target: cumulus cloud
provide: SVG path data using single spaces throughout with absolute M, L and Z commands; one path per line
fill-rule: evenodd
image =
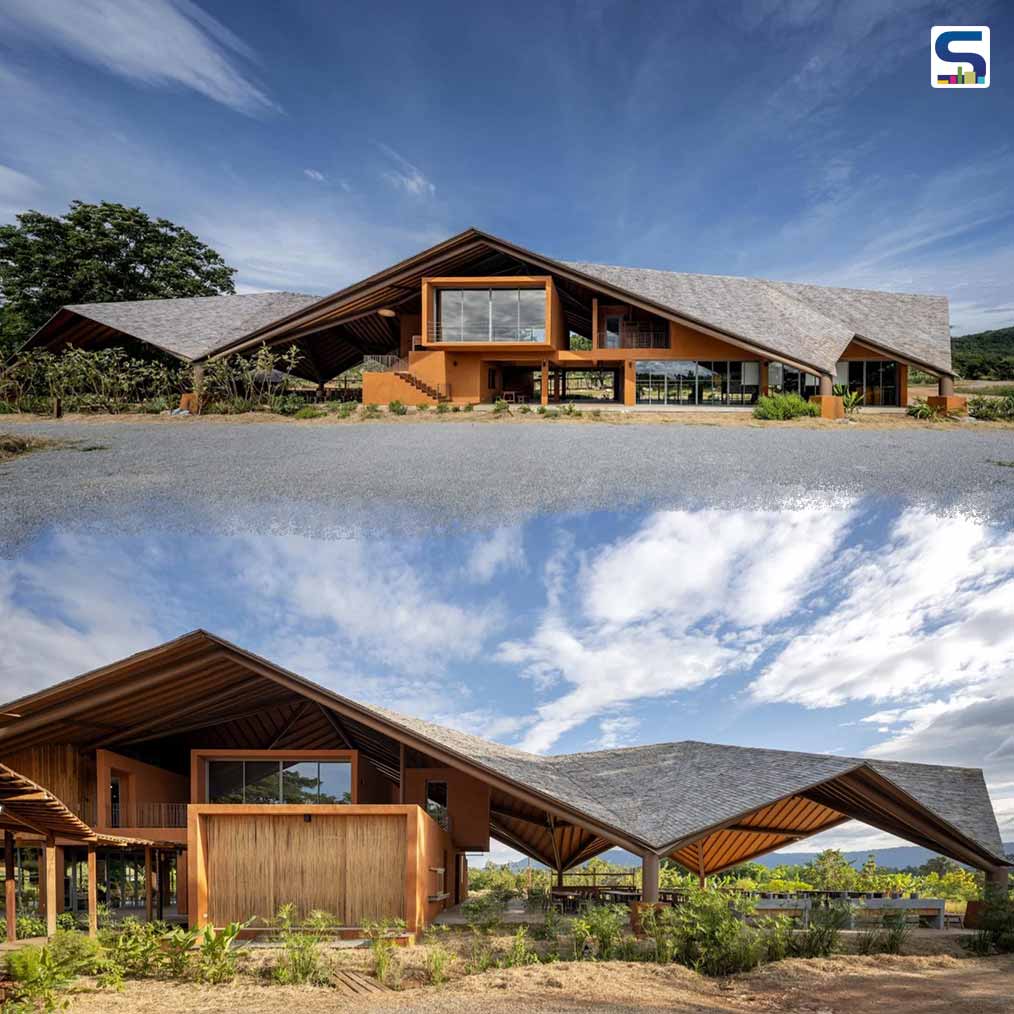
M 43 43 L 126 78 L 152 85 L 176 85 L 186 87 L 249 116 L 279 109 L 241 66 L 255 61 L 254 52 L 232 32 L 189 0 L 47 0 L 43 3 L 26 0 L 8 0 L 0 9 L 0 27 L 30 43 Z
M 857 551 L 834 564 L 843 591 L 823 616 L 797 630 L 749 687 L 753 698 L 763 702 L 792 702 L 812 708 L 837 706 L 855 700 L 911 702 L 946 687 L 970 688 L 1014 671 L 1014 537 L 966 516 L 942 517 L 912 508 L 897 520 L 887 542 L 872 552 Z
M 546 565 L 547 606 L 530 637 L 502 642 L 497 658 L 515 665 L 543 691 L 564 691 L 540 703 L 520 744 L 527 749 L 546 752 L 565 733 L 589 720 L 640 699 L 667 696 L 699 686 L 722 676 L 747 670 L 766 646 L 765 628 L 799 609 L 841 536 L 849 518 L 848 510 L 805 510 L 780 512 L 671 511 L 651 515 L 635 532 L 585 558 L 566 541 Z M 607 740 L 623 732 L 623 725 L 602 730 Z M 572 559 L 579 561 L 576 575 L 568 571 Z
M 476 538 L 471 548 L 464 570 L 468 579 L 476 583 L 485 584 L 509 570 L 524 570 L 526 566 L 524 555 L 522 531 L 520 526 L 498 528 L 489 533 L 483 533 Z

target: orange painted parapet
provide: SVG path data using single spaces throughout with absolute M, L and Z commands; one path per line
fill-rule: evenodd
M 819 406 L 821 418 L 836 420 L 843 419 L 845 415 L 843 401 L 841 397 L 834 395 L 813 395 L 808 399 Z
M 927 397 L 927 402 L 930 407 L 939 412 L 943 412 L 949 414 L 967 414 L 967 397 L 956 395 L 949 395 L 945 396 L 937 395 Z

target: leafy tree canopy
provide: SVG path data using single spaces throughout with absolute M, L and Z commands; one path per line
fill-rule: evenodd
M 153 219 L 142 210 L 108 202 L 90 204 L 74 200 L 66 214 L 57 217 L 30 210 L 17 216 L 17 224 L 0 226 L 0 343 L 9 347 L 21 343 L 63 305 L 75 303 L 198 296 L 234 293 L 234 271 L 219 254 L 188 230 L 164 218 Z
M 1014 326 L 956 337 L 952 341 L 953 368 L 963 377 L 969 379 L 1004 380 L 1014 379 Z

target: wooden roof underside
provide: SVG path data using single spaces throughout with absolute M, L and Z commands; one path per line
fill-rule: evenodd
M 399 782 L 402 745 L 421 756 L 420 766 L 455 766 L 491 786 L 490 833 L 494 838 L 554 868 L 567 869 L 617 845 L 639 853 L 646 849 L 634 833 L 615 826 L 605 828 L 568 804 L 513 781 L 413 731 L 393 724 L 377 712 L 336 695 L 200 631 L 7 705 L 18 716 L 0 729 L 0 751 L 4 754 L 47 743 L 70 743 L 84 751 L 104 747 L 177 771 L 194 748 L 356 749 L 391 783 Z M 870 767 L 862 764 L 845 773 L 775 801 L 764 800 L 753 810 L 674 843 L 664 853 L 694 872 L 712 874 L 827 829 L 852 818 L 973 865 L 983 866 L 975 844 Z

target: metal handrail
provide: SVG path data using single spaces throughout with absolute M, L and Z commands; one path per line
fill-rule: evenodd
M 625 349 L 668 349 L 670 345 L 668 328 L 663 324 L 650 321 L 622 321 L 620 325 L 619 345 L 607 347 Z M 593 344 L 597 348 L 606 348 L 604 331 L 599 331 Z
M 428 332 L 428 340 L 432 342 L 451 343 L 544 343 L 548 341 L 545 327 L 517 327 L 505 333 L 489 335 L 488 330 L 480 334 L 456 333 L 445 329 L 441 322 L 430 322 Z
M 394 372 L 407 371 L 409 367 L 408 360 L 402 357 L 394 355 L 369 355 L 364 358 L 361 368 L 365 372 Z

